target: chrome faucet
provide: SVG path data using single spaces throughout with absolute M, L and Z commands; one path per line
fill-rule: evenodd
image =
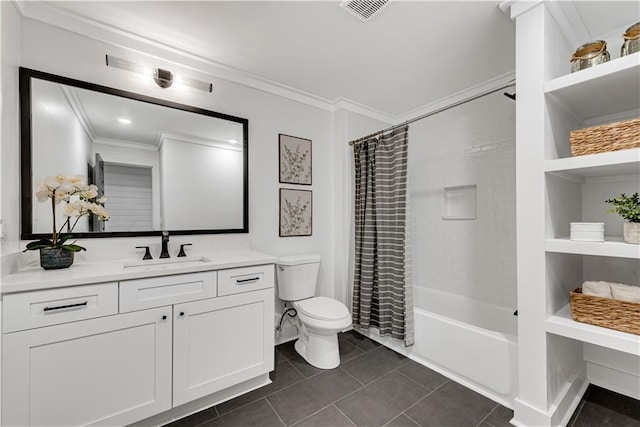
M 169 232 L 167 231 L 162 231 L 162 246 L 161 253 L 159 257 L 160 258 L 170 258 L 170 256 L 168 252 Z

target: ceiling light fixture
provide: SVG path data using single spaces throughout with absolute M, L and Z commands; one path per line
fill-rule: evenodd
M 130 119 L 124 118 L 118 118 L 117 121 L 123 124 L 130 124 L 132 123 Z
M 238 142 L 238 140 L 234 139 L 229 139 L 228 142 L 233 144 L 237 144 Z
M 160 68 L 150 68 L 142 64 L 138 64 L 134 62 L 124 59 L 115 57 L 111 55 L 106 55 L 106 65 L 109 66 L 146 75 L 150 75 L 158 86 L 162 88 L 168 88 L 172 86 L 174 82 L 211 93 L 213 92 L 213 84 L 194 79 L 186 78 L 182 76 L 178 76 L 168 70 Z

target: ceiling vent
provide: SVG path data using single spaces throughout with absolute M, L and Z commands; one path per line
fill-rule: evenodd
M 368 22 L 384 8 L 385 8 L 391 0 L 345 0 L 340 3 L 340 7 L 341 7 L 364 22 Z

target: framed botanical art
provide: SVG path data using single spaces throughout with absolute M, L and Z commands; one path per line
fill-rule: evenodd
M 308 190 L 285 189 L 281 187 L 280 192 L 280 208 L 279 233 L 280 237 L 305 236 L 312 236 L 312 191 Z
M 283 134 L 279 134 L 279 182 L 289 184 L 312 185 L 312 159 L 311 140 L 301 138 Z

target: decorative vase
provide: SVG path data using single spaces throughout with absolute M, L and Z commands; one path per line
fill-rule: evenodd
M 43 269 L 47 270 L 68 268 L 73 264 L 74 258 L 74 253 L 75 252 L 59 248 L 40 248 L 40 264 Z
M 636 244 L 640 244 L 640 222 L 625 222 L 623 225 L 623 231 L 624 241 L 627 243 Z

